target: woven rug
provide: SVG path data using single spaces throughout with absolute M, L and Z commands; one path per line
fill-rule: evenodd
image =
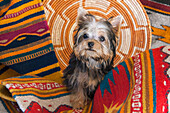
M 73 37 L 75 33 L 76 32 L 72 32 L 76 29 L 76 23 L 77 9 L 81 6 L 92 14 L 97 16 L 99 18 L 104 18 L 108 19 L 112 16 L 118 16 L 118 15 L 122 16 L 123 20 L 121 27 L 121 31 L 119 44 L 117 50 L 117 55 L 114 61 L 115 66 L 122 61 L 127 58 L 136 54 L 137 53 L 145 51 L 145 50 L 150 48 L 151 44 L 151 33 L 149 19 L 142 5 L 139 0 L 70 0 L 43 0 L 43 3 L 49 27 L 51 32 L 53 45 L 62 70 L 67 66 L 69 61 L 69 57 L 72 52 L 73 43 Z
M 161 46 L 170 45 L 170 1 L 168 0 L 140 0 L 144 6 L 147 13 L 149 17 L 151 23 L 152 33 L 153 34 L 152 37 L 152 44 L 151 48 L 156 48 Z
M 99 86 L 95 94 L 93 101 L 87 106 L 81 110 L 73 110 L 70 103 L 70 99 L 69 92 L 66 91 L 66 87 L 60 84 L 48 79 L 36 76 L 24 76 L 16 77 L 5 79 L 0 81 L 0 83 L 8 89 L 12 96 L 17 102 L 21 110 L 25 113 L 87 113 L 147 113 L 166 113 L 170 112 L 170 65 L 170 46 L 166 46 L 155 49 L 146 51 L 124 61 L 117 66 L 106 75 L 104 79 Z
M 42 5 L 41 0 L 0 0 L 0 79 L 3 79 L 11 77 L 18 76 L 25 74 L 35 74 L 38 76 L 52 78 L 56 78 L 56 80 L 62 76 L 57 58 L 56 57 L 54 49 L 52 43 L 49 28 L 45 16 L 44 9 Z M 14 104 L 10 101 L 15 101 L 11 96 L 11 94 L 2 86 L 0 86 L 0 97 L 2 97 L 0 104 L 0 111 L 3 109 L 3 112 L 12 112 L 21 111 L 17 107 L 13 106 Z M 61 83 L 61 78 L 60 81 Z
M 133 57 L 128 59 L 121 63 L 119 65 L 106 75 L 104 79 L 98 88 L 95 94 L 93 102 L 93 107 L 91 112 L 94 113 L 169 113 L 170 111 L 170 81 L 169 76 L 170 78 L 170 46 L 164 46 L 166 47 L 155 48 L 157 49 L 148 50 L 143 53 L 137 55 Z
M 13 5 L 9 7 L 9 8 L 1 20 L 0 25 L 0 63 L 5 65 L 9 67 L 17 72 L 21 74 L 36 74 L 40 76 L 44 76 L 50 74 L 51 74 L 57 71 L 60 71 L 59 65 L 56 56 L 55 58 L 55 54 L 53 46 L 51 42 L 49 27 L 47 25 L 43 8 L 40 0 L 27 0 L 23 1 L 17 0 L 13 0 L 11 4 L 13 4 Z M 49 59 L 47 60 L 44 59 Z

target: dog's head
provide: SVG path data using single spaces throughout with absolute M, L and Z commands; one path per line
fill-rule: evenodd
M 107 19 L 109 20 L 103 19 L 97 20 L 94 16 L 88 13 L 85 9 L 81 8 L 78 9 L 77 24 L 77 28 L 78 26 L 77 32 L 74 38 L 74 42 L 75 41 L 73 50 L 76 57 L 83 62 L 86 63 L 87 67 L 93 69 L 102 69 L 113 64 L 113 60 L 115 56 L 117 43 L 119 32 L 121 22 L 121 18 L 120 16 L 113 18 Z

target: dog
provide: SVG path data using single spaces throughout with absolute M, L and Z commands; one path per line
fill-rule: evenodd
M 116 55 L 116 48 L 119 34 L 121 21 L 121 17 L 119 16 L 118 16 L 114 18 L 110 18 L 107 20 L 103 18 L 102 19 L 98 19 L 93 15 L 89 13 L 84 9 L 80 7 L 78 10 L 77 18 L 76 23 L 77 21 L 77 30 L 74 39 L 73 53 L 71 54 L 69 64 L 63 72 L 63 76 L 64 80 L 63 82 L 66 86 L 68 90 L 71 94 L 70 101 L 74 109 L 80 109 L 87 105 L 89 101 L 93 98 L 95 92 L 99 84 L 103 78 L 105 74 L 107 74 L 113 67 L 113 61 Z

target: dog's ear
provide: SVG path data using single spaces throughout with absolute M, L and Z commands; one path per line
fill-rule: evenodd
M 87 22 L 94 21 L 94 16 L 93 16 L 86 11 L 86 10 L 81 7 L 79 7 L 78 10 L 77 17 L 76 21 L 78 26 L 84 25 L 85 21 L 87 24 Z
M 111 24 L 113 28 L 113 32 L 114 32 L 116 36 L 116 40 L 117 44 L 115 45 L 118 45 L 120 33 L 120 30 L 122 21 L 122 17 L 121 16 L 117 16 L 113 18 L 109 18 L 108 20 Z

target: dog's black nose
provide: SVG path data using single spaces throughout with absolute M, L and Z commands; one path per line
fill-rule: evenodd
M 88 47 L 92 48 L 94 46 L 94 42 L 88 42 Z

